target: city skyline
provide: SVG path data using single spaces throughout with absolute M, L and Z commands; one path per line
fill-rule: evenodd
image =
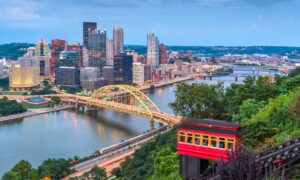
M 299 46 L 300 40 L 298 33 L 300 26 L 299 20 L 300 15 L 297 9 L 300 3 L 294 0 L 290 0 L 283 2 L 276 0 L 250 1 L 248 0 L 196 0 L 185 2 L 181 0 L 169 1 L 156 0 L 152 1 L 146 1 L 128 0 L 120 2 L 115 0 L 111 1 L 100 0 L 83 3 L 79 1 L 56 1 L 16 0 L 8 2 L 0 2 L 0 9 L 2 13 L 0 16 L 1 37 L 0 44 L 15 42 L 23 42 L 34 43 L 42 34 L 48 43 L 53 39 L 63 38 L 71 42 L 78 42 L 82 43 L 82 21 L 98 22 L 99 29 L 107 29 L 108 37 L 112 37 L 112 33 L 113 27 L 124 27 L 124 44 L 141 45 L 146 45 L 146 37 L 148 33 L 154 33 L 167 45 L 188 45 L 211 46 L 215 45 L 234 46 L 264 45 L 285 46 Z M 58 6 L 66 8 L 54 8 Z

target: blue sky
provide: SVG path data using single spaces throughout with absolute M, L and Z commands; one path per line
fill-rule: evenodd
M 125 38 L 125 44 L 129 44 L 146 45 L 146 34 L 152 32 L 158 35 L 160 41 L 168 45 L 224 45 L 228 46 L 245 45 L 275 45 L 300 46 L 300 2 L 297 0 L 0 0 L 0 44 L 12 42 L 37 42 L 42 33 L 48 43 L 52 39 L 63 38 L 71 42 L 82 42 L 82 21 L 93 21 L 98 22 L 98 27 L 107 29 L 110 38 L 113 26 L 120 26 L 124 28 Z

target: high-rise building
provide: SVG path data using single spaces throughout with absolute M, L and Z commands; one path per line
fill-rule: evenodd
M 34 55 L 35 53 L 35 48 L 33 47 L 31 47 L 27 49 L 27 53 L 22 57 L 19 57 L 18 60 L 20 64 L 21 67 L 38 67 L 37 62 L 37 61 Z
M 103 79 L 107 80 L 108 84 L 113 84 L 114 82 L 114 67 L 112 66 L 104 66 L 102 69 L 102 75 Z
M 35 49 L 36 54 L 37 64 L 40 68 L 40 75 L 42 78 L 46 78 L 46 79 L 50 77 L 50 60 L 49 51 L 49 47 L 45 40 L 41 37 L 37 44 L 36 45 L 36 51 Z
M 83 67 L 88 67 L 89 65 L 89 54 L 88 50 L 86 46 L 83 46 L 82 49 L 82 55 L 83 63 Z
M 50 72 L 52 76 L 54 73 L 55 66 L 55 62 L 59 59 L 59 56 L 60 52 L 68 50 L 67 49 L 67 42 L 65 40 L 61 39 L 56 39 L 51 41 L 51 57 Z
M 84 67 L 80 68 L 80 80 L 83 81 L 83 80 L 86 81 L 94 81 L 96 79 L 100 77 L 100 72 L 99 68 L 93 67 Z
M 88 33 L 89 31 L 93 31 L 97 29 L 97 23 L 95 22 L 83 22 L 83 46 L 87 46 L 88 44 Z
M 113 65 L 114 51 L 114 45 L 113 40 L 107 38 L 106 43 L 106 64 L 109 65 Z
M 117 84 L 131 84 L 132 82 L 132 75 L 133 61 L 133 57 L 130 55 L 123 54 L 119 54 L 114 57 L 114 83 Z
M 159 64 L 168 64 L 168 56 L 166 50 L 166 46 L 164 44 L 160 44 L 159 47 Z
M 144 75 L 144 71 L 145 67 L 144 67 L 145 65 L 139 62 L 135 62 L 134 64 L 133 62 L 133 83 L 139 85 L 144 85 L 144 79 L 145 81 Z
M 101 69 L 105 64 L 106 58 L 106 31 L 95 30 L 93 31 L 89 31 L 88 34 L 88 46 L 87 46 L 89 54 L 89 66 L 93 67 L 97 67 Z
M 68 52 L 69 51 L 72 51 L 77 53 L 76 66 L 78 67 L 82 67 L 83 65 L 83 56 L 82 45 L 81 47 L 80 43 L 70 43 L 67 47 Z
M 123 28 L 119 27 L 115 27 L 113 30 L 113 34 L 114 48 L 114 55 L 118 55 L 122 53 L 123 53 L 124 49 L 123 50 L 124 46 L 124 33 Z
M 77 56 L 77 52 L 75 51 L 63 51 L 59 53 L 59 58 L 56 62 L 56 66 L 55 64 L 56 69 L 57 69 L 62 66 L 73 67 L 78 67 L 77 65 L 77 61 L 78 57 Z
M 157 36 L 154 35 L 156 34 L 151 33 L 147 35 L 147 65 L 150 65 L 152 67 L 158 67 L 159 63 L 159 42 Z
M 9 68 L 9 86 L 14 89 L 19 90 L 27 89 L 31 89 L 40 85 L 40 71 L 39 67 L 21 67 L 20 65 L 16 65 L 16 66 Z
M 148 83 L 152 81 L 152 70 L 150 65 L 145 65 L 144 70 L 144 81 Z
M 80 84 L 80 71 L 79 69 L 75 67 L 70 67 L 62 66 L 58 68 L 56 72 L 56 84 L 59 86 L 76 86 Z

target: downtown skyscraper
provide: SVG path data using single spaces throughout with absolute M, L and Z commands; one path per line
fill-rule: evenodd
M 83 46 L 86 46 L 87 48 L 88 44 L 88 35 L 89 31 L 93 31 L 97 29 L 97 23 L 95 22 L 83 22 Z
M 147 65 L 150 65 L 152 67 L 158 67 L 159 65 L 159 42 L 157 36 L 156 37 L 154 33 L 149 33 L 147 36 Z
M 113 30 L 113 39 L 114 51 L 114 55 L 118 55 L 122 53 L 123 53 L 124 49 L 124 33 L 123 28 L 119 27 L 115 27 Z
M 89 55 L 88 62 L 89 60 L 89 66 L 93 67 L 97 67 L 101 69 L 105 64 L 106 58 L 106 31 L 95 30 L 93 31 L 89 31 L 88 34 L 88 43 L 87 47 Z

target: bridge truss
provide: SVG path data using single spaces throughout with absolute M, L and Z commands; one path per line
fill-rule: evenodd
M 153 112 L 157 112 L 160 113 L 160 109 L 155 105 L 151 99 L 138 89 L 134 87 L 127 85 L 109 85 L 101 88 L 95 91 L 94 92 L 91 96 L 91 101 L 94 99 L 98 99 L 115 102 L 118 103 L 123 103 L 132 105 L 141 108 L 145 109 L 145 111 L 148 114 L 149 118 L 153 118 Z

